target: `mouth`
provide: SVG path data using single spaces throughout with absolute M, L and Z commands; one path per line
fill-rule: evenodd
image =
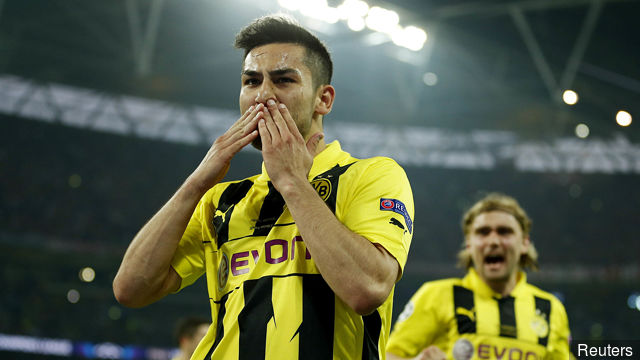
M 491 269 L 496 269 L 500 267 L 505 264 L 505 258 L 503 255 L 497 254 L 489 254 L 491 255 L 486 255 L 484 259 L 484 264 L 490 268 Z

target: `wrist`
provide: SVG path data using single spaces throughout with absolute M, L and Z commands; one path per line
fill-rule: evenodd
M 199 198 L 203 196 L 211 187 L 206 182 L 200 181 L 196 178 L 190 175 L 185 181 L 181 187 L 182 192 L 183 192 L 188 196 L 195 196 Z
M 284 199 L 293 199 L 298 196 L 310 190 L 315 192 L 307 179 L 297 178 L 291 178 L 286 181 L 282 181 L 281 184 L 277 185 L 274 184 Z

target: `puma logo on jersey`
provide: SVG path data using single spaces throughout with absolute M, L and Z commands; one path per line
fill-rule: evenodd
M 405 228 L 403 224 L 401 222 L 394 218 L 391 218 L 389 222 L 391 224 L 397 226 L 402 229 L 405 230 Z
M 457 307 L 456 310 L 456 314 L 458 315 L 462 315 L 468 317 L 471 321 L 475 322 L 475 313 L 474 309 L 470 309 L 470 310 L 463 307 Z

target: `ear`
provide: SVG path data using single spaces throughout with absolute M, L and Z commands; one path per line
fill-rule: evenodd
M 319 114 L 324 115 L 328 114 L 331 111 L 335 97 L 335 88 L 331 85 L 323 85 L 319 87 L 317 93 L 316 102 L 314 111 Z

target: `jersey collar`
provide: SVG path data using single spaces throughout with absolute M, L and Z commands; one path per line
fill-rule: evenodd
M 463 279 L 463 285 L 467 287 L 482 296 L 490 297 L 495 298 L 501 298 L 502 296 L 491 289 L 477 273 L 474 268 L 469 268 L 467 275 Z M 523 290 L 527 281 L 527 277 L 525 271 L 519 271 L 516 285 L 509 295 L 513 297 L 517 297 Z
M 321 152 L 316 155 L 309 173 L 309 180 L 313 179 L 317 175 L 327 170 L 327 164 L 331 162 L 339 163 L 343 158 L 347 158 L 351 155 L 342 151 L 339 141 L 335 140 L 327 145 Z M 266 182 L 270 180 L 263 161 L 261 167 L 262 171 L 257 180 Z

